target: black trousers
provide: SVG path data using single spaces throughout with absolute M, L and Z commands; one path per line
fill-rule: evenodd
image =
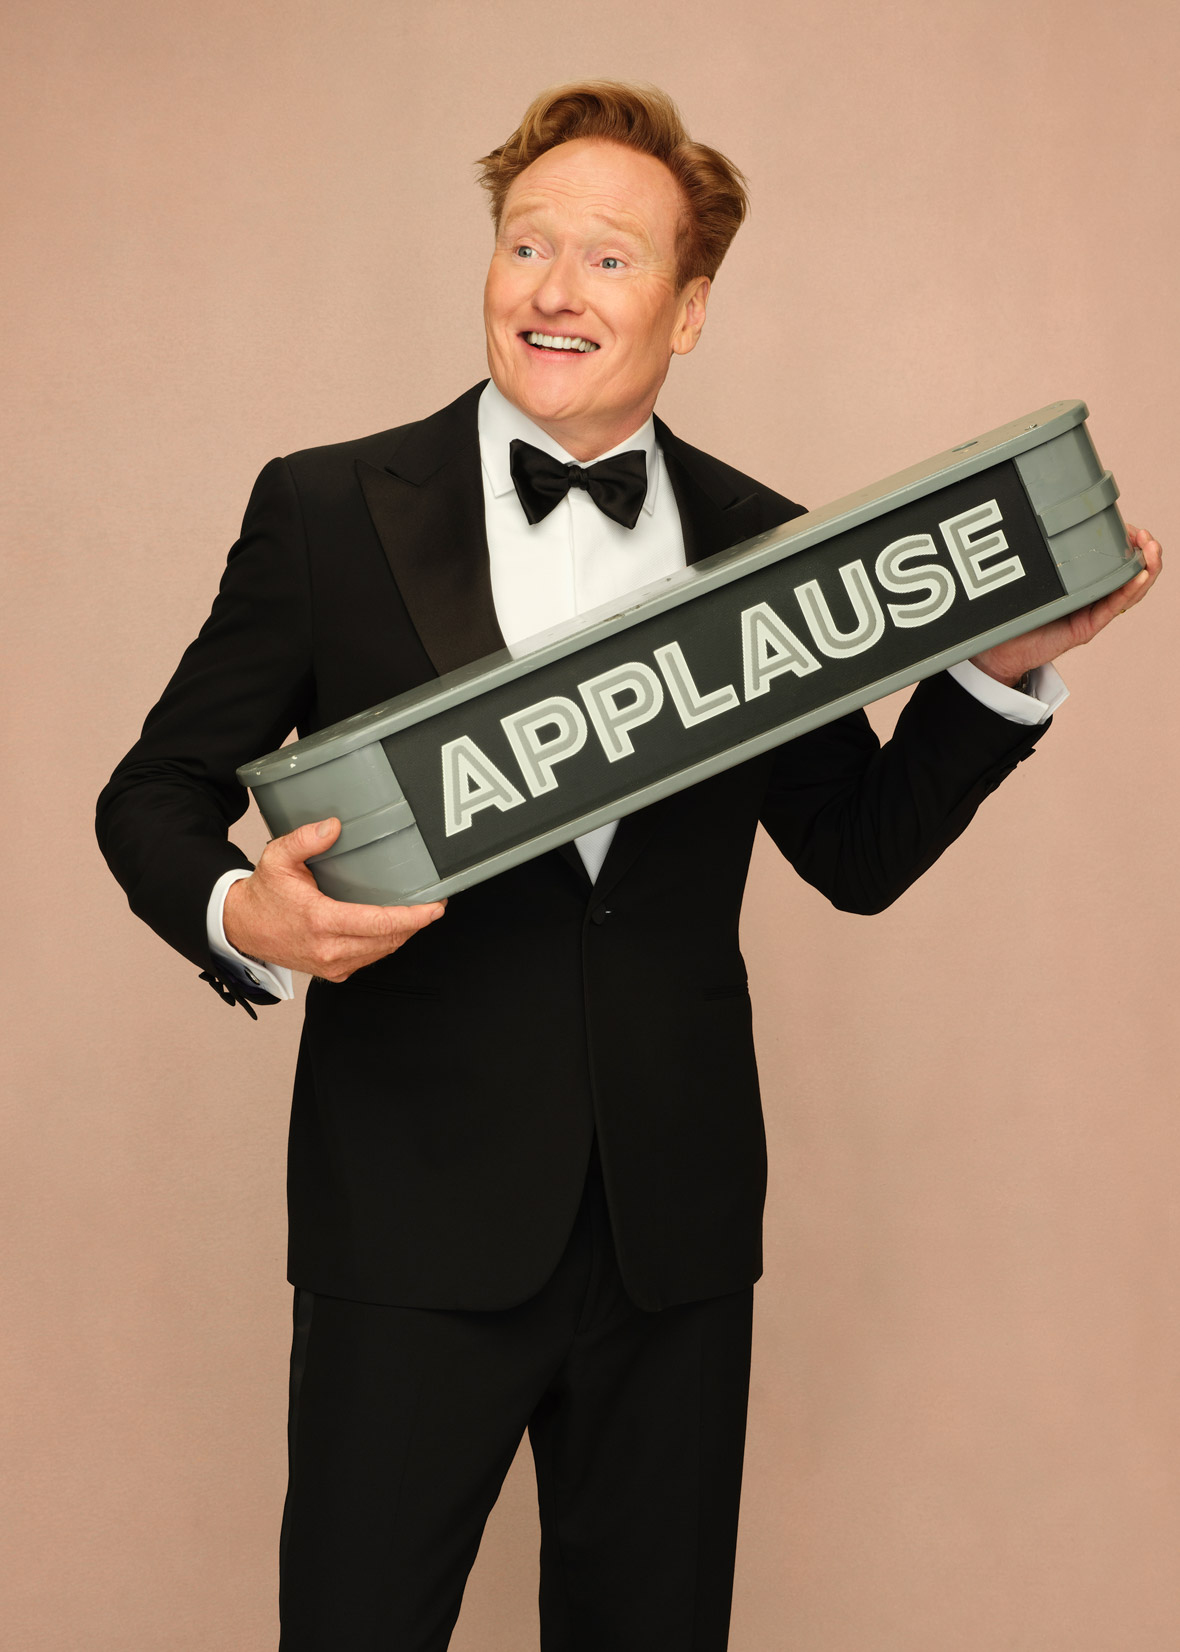
M 542 1652 L 722 1652 L 727 1647 L 748 1397 L 753 1288 L 648 1314 L 631 1303 L 619 1276 L 595 1143 L 582 1201 L 565 1251 L 553 1275 L 533 1298 L 503 1312 L 432 1310 L 367 1304 L 296 1290 L 289 1429 L 290 1475 L 280 1548 L 281 1652 L 445 1652 L 488 1516 L 527 1426 L 536 1470 L 541 1531 L 539 1604 Z

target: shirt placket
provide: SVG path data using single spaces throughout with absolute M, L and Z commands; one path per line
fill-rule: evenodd
M 569 517 L 569 546 L 573 608 L 573 615 L 581 614 L 592 606 L 593 547 L 592 522 L 587 519 L 587 507 L 592 511 L 598 509 L 583 489 L 571 488 L 564 502 Z

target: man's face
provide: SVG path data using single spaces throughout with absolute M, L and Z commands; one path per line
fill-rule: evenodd
M 667 372 L 671 355 L 693 349 L 703 324 L 709 282 L 702 277 L 676 288 L 677 228 L 683 204 L 678 184 L 661 161 L 611 142 L 579 138 L 545 152 L 515 179 L 508 193 L 485 286 L 484 313 L 490 374 L 502 394 L 578 459 L 590 459 L 619 443 L 646 421 Z

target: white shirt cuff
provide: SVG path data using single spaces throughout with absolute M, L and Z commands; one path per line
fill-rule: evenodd
M 294 999 L 291 971 L 283 966 L 265 965 L 237 951 L 226 939 L 223 924 L 224 903 L 228 889 L 233 882 L 252 875 L 247 868 L 232 868 L 220 876 L 213 888 L 207 908 L 207 944 L 216 958 L 227 966 L 231 974 L 283 1000 Z
M 1049 663 L 1034 669 L 1030 675 L 1030 690 L 1027 694 L 1000 682 L 970 662 L 964 661 L 948 669 L 948 674 L 978 701 L 1008 720 L 1027 726 L 1035 726 L 1047 721 L 1069 695 L 1069 691 L 1053 665 Z

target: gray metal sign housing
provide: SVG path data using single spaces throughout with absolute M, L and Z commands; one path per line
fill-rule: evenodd
M 1098 462 L 1080 401 L 1061 401 L 1024 417 L 510 649 L 478 661 L 237 768 L 274 836 L 333 814 L 342 820 L 336 843 L 308 862 L 322 891 L 336 899 L 379 904 L 418 904 L 455 892 L 1102 596 L 1129 580 L 1143 564 L 1128 548 L 1113 478 Z

